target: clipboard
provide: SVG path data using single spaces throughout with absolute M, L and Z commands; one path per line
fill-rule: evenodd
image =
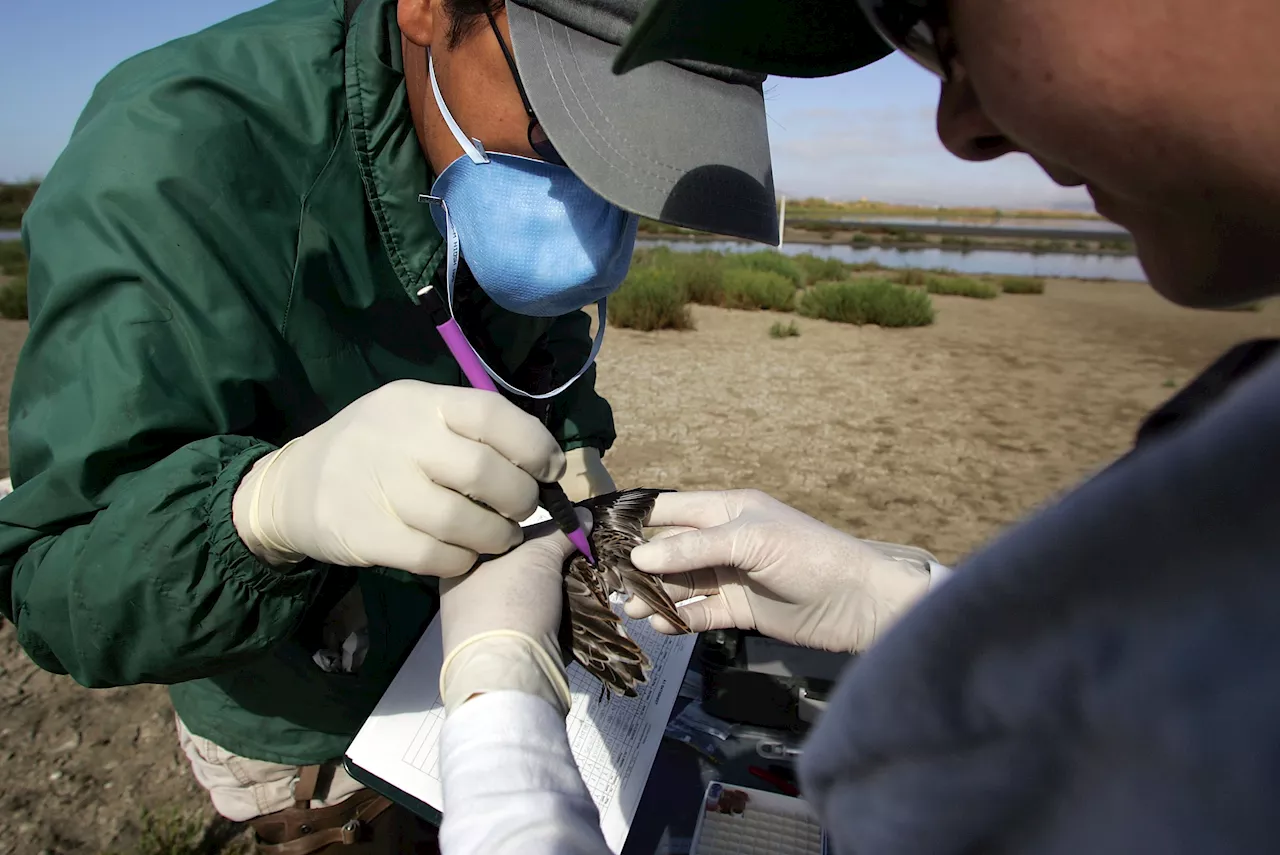
M 653 664 L 646 682 L 637 688 L 637 698 L 601 696 L 601 684 L 575 662 L 566 669 L 573 701 L 565 722 L 574 759 L 598 809 L 606 842 L 616 854 L 622 851 L 697 640 L 697 635 L 667 636 L 652 629 L 647 620 L 628 619 L 617 601 L 617 610 L 630 636 L 643 648 Z M 438 826 L 444 816 L 438 747 L 445 716 L 438 686 L 443 653 L 438 614 L 424 633 L 343 756 L 343 764 L 354 779 Z M 544 511 L 521 523 L 526 526 L 551 518 Z

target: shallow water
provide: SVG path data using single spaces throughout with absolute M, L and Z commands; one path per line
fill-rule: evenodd
M 835 258 L 849 263 L 877 262 L 889 268 L 948 268 L 962 273 L 1036 276 L 1053 278 L 1109 279 L 1146 282 L 1146 277 L 1136 256 L 1065 254 L 1035 254 L 1011 251 L 981 250 L 966 252 L 937 249 L 915 249 L 901 250 L 883 247 L 855 247 L 843 244 L 828 245 L 788 243 L 780 251 L 788 255 L 808 253 L 823 258 Z M 747 252 L 768 249 L 758 244 L 733 241 L 696 241 L 661 239 L 639 239 L 636 247 L 667 246 L 677 251 L 715 250 L 722 252 Z
M 985 226 L 1008 231 L 1053 229 L 1063 231 L 1116 234 L 1122 236 L 1126 233 L 1123 228 L 1107 220 L 1034 218 L 945 218 L 937 217 L 856 215 L 837 215 L 829 217 L 818 215 L 814 217 L 840 222 L 893 226 L 898 225 L 964 225 Z
M 965 252 L 937 249 L 917 249 L 901 250 L 883 247 L 856 247 L 840 244 L 825 245 L 792 243 L 784 245 L 781 251 L 789 255 L 809 253 L 819 257 L 832 257 L 851 263 L 874 261 L 891 268 L 949 268 L 961 273 L 1038 276 L 1056 278 L 1109 279 L 1146 282 L 1146 277 L 1136 258 L 1132 256 L 1066 254 L 1034 254 L 1014 251 L 980 250 Z M 678 251 L 694 251 L 708 249 L 724 252 L 760 251 L 761 245 L 734 241 L 691 241 L 644 238 L 637 240 L 637 247 L 664 245 Z M 0 241 L 20 240 L 20 232 L 0 230 Z

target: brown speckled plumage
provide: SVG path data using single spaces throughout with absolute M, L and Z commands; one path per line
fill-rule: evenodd
M 593 568 L 581 554 L 576 553 L 565 563 L 568 643 L 574 658 L 616 695 L 636 697 L 636 685 L 645 681 L 650 664 L 647 656 L 627 635 L 620 619 L 611 607 L 609 599 L 611 593 L 635 595 L 679 629 L 689 631 L 657 577 L 637 570 L 630 562 L 630 551 L 645 541 L 642 532 L 660 489 L 629 489 L 597 497 L 577 504 L 590 510 L 595 521 L 589 538 L 598 564 Z

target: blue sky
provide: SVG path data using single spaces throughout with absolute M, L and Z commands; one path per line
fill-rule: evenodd
M 963 163 L 948 155 L 936 138 L 933 121 L 937 81 L 897 54 L 859 72 L 816 80 L 773 78 L 765 83 L 777 189 L 787 195 L 951 205 L 966 204 L 1012 207 L 1092 207 L 1085 191 L 1058 188 L 1024 155 L 980 165 Z M 133 54 L 261 4 L 259 0 L 24 0 L 7 5 L 5 31 L 0 37 L 0 80 L 7 80 L 0 112 L 0 181 L 41 176 L 57 157 L 94 85 L 112 66 Z

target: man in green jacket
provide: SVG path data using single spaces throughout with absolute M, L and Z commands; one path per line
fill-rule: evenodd
M 14 492 L 0 503 L 0 607 L 35 662 L 89 687 L 169 684 L 183 746 L 221 813 L 254 823 L 268 851 L 301 855 L 339 840 L 349 819 L 374 820 L 347 849 L 407 850 L 423 829 L 350 780 L 336 762 L 437 609 L 437 578 L 466 572 L 478 554 L 503 552 L 521 539 L 517 523 L 536 508 L 538 481 L 560 480 L 575 501 L 614 488 L 600 458 L 616 438 L 609 405 L 595 392 L 591 319 L 579 309 L 608 295 L 625 275 L 639 216 L 774 243 L 777 229 L 760 77 L 714 66 L 661 63 L 621 79 L 608 66 L 640 4 L 631 0 L 279 0 L 126 61 L 102 80 L 22 222 L 30 267 L 30 336 L 18 362 L 9 416 Z M 512 397 L 470 389 L 421 302 L 437 286 L 486 367 Z M 452 246 L 465 264 L 446 264 Z

